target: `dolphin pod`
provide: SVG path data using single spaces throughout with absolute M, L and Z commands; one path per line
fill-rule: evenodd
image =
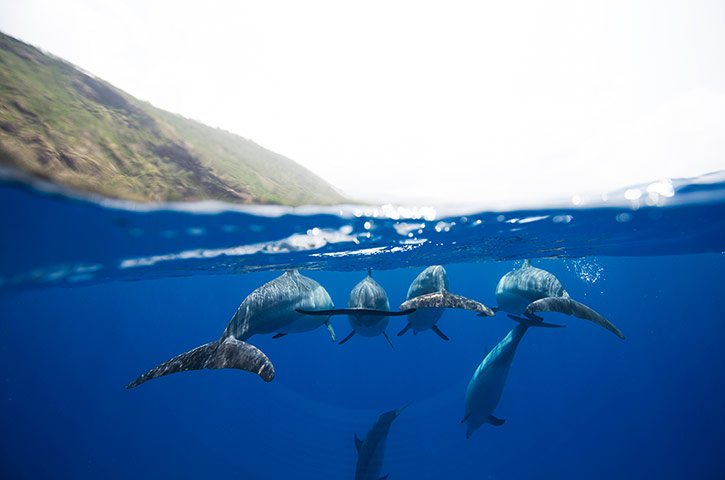
M 385 480 L 389 474 L 380 477 L 386 442 L 389 431 L 393 421 L 400 415 L 402 411 L 412 404 L 412 402 L 407 405 L 399 409 L 386 412 L 380 415 L 367 434 L 364 440 L 360 440 L 355 434 L 354 436 L 355 444 L 358 455 L 358 460 L 356 465 L 355 480 Z
M 390 311 L 388 298 L 385 291 L 372 277 L 371 270 L 368 270 L 367 276 L 354 287 L 349 296 L 348 308 L 316 311 L 297 309 L 297 312 L 309 315 L 348 315 L 349 323 L 353 330 L 350 334 L 338 343 L 343 344 L 356 334 L 367 337 L 374 337 L 382 334 L 393 348 L 393 344 L 385 331 L 388 324 L 390 316 L 410 315 L 416 309 L 401 309 L 401 311 Z
M 623 333 L 604 317 L 589 307 L 572 299 L 555 276 L 546 270 L 533 267 L 528 259 L 523 266 L 506 273 L 497 284 L 495 295 L 498 306 L 492 310 L 479 302 L 450 292 L 447 273 L 441 265 L 426 267 L 411 283 L 406 298 L 397 311 L 391 311 L 386 291 L 373 279 L 370 271 L 350 292 L 347 308 L 336 309 L 327 291 L 317 282 L 293 269 L 256 289 L 243 300 L 219 340 L 201 346 L 177 356 L 141 375 L 125 388 L 132 388 L 157 377 L 188 370 L 233 368 L 253 372 L 269 383 L 275 376 L 274 365 L 260 349 L 246 342 L 253 335 L 275 333 L 273 338 L 314 330 L 325 324 L 335 342 L 335 333 L 328 319 L 335 315 L 347 315 L 352 331 L 340 344 L 344 343 L 356 334 L 367 337 L 383 335 L 392 346 L 386 331 L 390 317 L 407 315 L 407 324 L 397 335 L 402 335 L 411 328 L 414 333 L 430 329 L 443 339 L 448 340 L 436 324 L 447 307 L 474 311 L 480 316 L 493 316 L 498 309 L 508 312 L 508 316 L 519 323 L 491 351 L 486 353 L 470 380 L 465 395 L 463 423 L 467 425 L 466 438 L 487 422 L 498 427 L 506 421 L 492 415 L 498 405 L 519 343 L 530 327 L 562 327 L 544 322 L 537 312 L 557 312 L 592 321 L 623 339 Z M 390 426 L 405 407 L 381 414 L 363 441 L 354 437 L 359 456 L 355 479 L 383 480 L 389 475 L 379 477 L 385 443 Z
M 232 368 L 256 373 L 266 382 L 272 381 L 275 374 L 273 364 L 261 350 L 245 341 L 254 335 L 277 332 L 281 335 L 311 331 L 323 325 L 327 325 L 334 342 L 335 338 L 334 331 L 329 322 L 329 316 L 309 316 L 298 313 L 295 309 L 330 309 L 334 307 L 328 292 L 317 282 L 300 274 L 295 270 L 288 270 L 282 275 L 256 289 L 245 298 L 231 319 L 220 340 L 203 345 L 173 358 L 145 373 L 125 387 L 132 388 L 154 378 L 182 371 L 191 370 Z

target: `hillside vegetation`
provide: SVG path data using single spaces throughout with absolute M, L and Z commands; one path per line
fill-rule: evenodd
M 0 33 L 0 164 L 9 165 L 36 176 L 78 189 L 113 197 L 141 201 L 177 201 L 213 199 L 239 203 L 272 203 L 286 205 L 342 203 L 346 200 L 323 180 L 286 157 L 267 150 L 247 139 L 153 107 L 62 60 Z

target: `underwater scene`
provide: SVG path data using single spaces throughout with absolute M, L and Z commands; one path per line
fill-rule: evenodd
M 0 182 L 0 284 L 1 478 L 18 478 L 471 479 L 722 478 L 725 419 L 725 325 L 720 301 L 725 293 L 725 175 L 718 173 L 688 180 L 661 180 L 594 198 L 575 198 L 559 204 L 516 210 L 349 205 L 337 207 L 235 206 L 218 202 L 145 204 L 78 195 L 46 184 L 6 178 Z

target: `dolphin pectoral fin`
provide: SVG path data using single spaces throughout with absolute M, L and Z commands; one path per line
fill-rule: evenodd
M 450 339 L 441 331 L 437 325 L 433 325 L 432 329 L 438 336 L 444 340 L 449 341 Z
M 526 318 L 516 316 L 511 314 L 507 314 L 508 317 L 527 327 L 536 327 L 559 328 L 564 328 L 564 325 L 559 325 L 548 323 L 541 321 L 537 321 Z
M 412 308 L 453 308 L 469 310 L 481 313 L 485 316 L 493 316 L 494 312 L 490 309 L 481 303 L 456 294 L 451 293 L 446 290 L 418 296 L 410 299 L 401 304 L 399 308 L 402 310 Z
M 354 434 L 354 437 L 356 449 L 359 454 L 361 449 L 362 448 L 362 444 L 363 442 L 358 438 L 356 434 Z
M 495 417 L 492 415 L 490 415 L 488 419 L 488 423 L 495 426 L 500 426 L 504 424 L 506 420 L 504 419 L 499 419 Z
M 591 321 L 610 331 L 622 339 L 626 338 L 620 330 L 605 318 L 595 311 L 585 305 L 565 297 L 547 297 L 535 301 L 529 304 L 525 313 L 528 316 L 536 312 L 551 311 L 562 313 Z
M 382 332 L 382 333 L 385 338 L 392 348 L 394 349 L 394 345 L 392 343 L 390 339 L 385 331 Z
M 281 338 L 287 335 L 286 333 L 279 333 L 277 334 L 276 334 L 271 338 L 276 339 Z
M 178 372 L 189 370 L 216 369 L 231 368 L 253 372 L 260 376 L 264 381 L 269 382 L 274 378 L 274 369 L 273 365 L 266 355 L 258 348 L 245 342 L 237 340 L 232 337 L 227 337 L 222 340 L 206 344 L 177 356 L 145 373 L 126 386 L 126 390 L 135 387 L 149 380 L 162 376 Z
M 331 316 L 334 315 L 346 315 L 361 316 L 365 315 L 370 316 L 399 316 L 408 315 L 414 312 L 414 308 L 407 309 L 402 311 L 392 311 L 375 309 L 357 308 L 347 308 L 343 309 L 317 310 L 294 309 L 296 312 L 307 315 Z
M 409 325 L 408 323 L 397 335 L 397 336 L 401 336 L 408 331 L 411 327 L 410 323 Z
M 331 336 L 333 342 L 337 341 L 336 340 L 336 336 L 333 328 L 329 320 L 325 322 L 325 325 L 329 332 Z
M 360 308 L 358 309 L 345 309 L 345 313 L 349 315 L 362 316 L 398 316 L 402 314 L 397 311 L 389 311 L 385 310 L 373 309 Z M 401 313 L 405 315 L 409 313 Z
M 342 312 L 338 309 L 322 310 L 313 310 L 299 309 L 295 309 L 296 312 L 301 314 L 310 315 L 327 316 L 340 314 L 344 314 L 346 312 Z
M 351 333 L 338 343 L 340 345 L 344 344 L 346 342 L 355 335 L 355 330 L 352 330 Z

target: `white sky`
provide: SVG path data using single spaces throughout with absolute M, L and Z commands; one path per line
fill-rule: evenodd
M 582 2 L 538 1 L 521 2 L 265 1 L 182 1 L 0 0 L 0 30 L 67 60 L 154 105 L 239 134 L 305 165 L 353 198 L 377 202 L 448 203 L 473 202 L 490 205 L 567 197 L 575 193 L 600 192 L 664 177 L 694 176 L 725 168 L 725 1 Z

